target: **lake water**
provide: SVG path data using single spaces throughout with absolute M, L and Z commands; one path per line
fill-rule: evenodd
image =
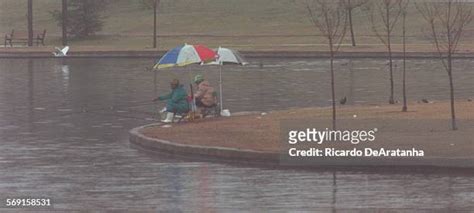
M 163 107 L 163 102 L 157 106 L 149 102 L 157 95 L 168 91 L 169 81 L 177 77 L 187 86 L 195 73 L 202 73 L 214 85 L 218 85 L 218 66 L 194 66 L 151 72 L 146 69 L 154 64 L 152 59 L 121 59 L 0 59 L 0 199 L 0 211 L 4 207 L 6 198 L 23 198 L 28 197 L 51 198 L 55 209 L 70 210 L 103 210 L 178 211 L 182 210 L 211 211 L 241 210 L 254 212 L 308 210 L 325 212 L 354 211 L 366 212 L 379 210 L 429 212 L 436 208 L 442 212 L 461 211 L 471 212 L 474 208 L 474 174 L 465 172 L 448 173 L 444 172 L 376 172 L 325 170 L 312 171 L 298 170 L 283 170 L 193 161 L 186 161 L 144 152 L 129 146 L 128 130 L 137 126 L 152 123 L 157 108 Z M 244 67 L 234 66 L 223 66 L 224 106 L 233 112 L 244 111 L 285 109 L 293 107 L 328 106 L 330 102 L 328 62 L 324 60 L 294 59 L 259 59 Z M 361 59 L 353 60 L 341 59 L 336 62 L 337 97 L 348 96 L 348 104 L 375 104 L 386 103 L 388 99 L 388 69 L 384 60 Z M 424 98 L 432 100 L 446 100 L 449 94 L 447 76 L 438 60 L 408 60 L 408 84 L 409 100 L 415 101 Z M 474 60 L 457 60 L 455 70 L 456 97 L 460 99 L 474 98 Z M 396 98 L 401 100 L 401 72 L 398 66 L 395 71 Z

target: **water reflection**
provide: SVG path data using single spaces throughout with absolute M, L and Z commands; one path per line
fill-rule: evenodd
M 31 59 L 0 59 L 0 192 L 1 196 L 18 197 L 40 196 L 53 198 L 55 208 L 59 210 L 83 209 L 92 210 L 104 209 L 150 211 L 180 211 L 187 210 L 206 211 L 307 211 L 338 212 L 352 209 L 364 211 L 405 210 L 425 211 L 438 210 L 448 212 L 474 209 L 474 178 L 473 174 L 417 173 L 369 173 L 360 171 L 323 171 L 277 170 L 181 160 L 159 155 L 152 155 L 129 147 L 127 131 L 136 126 L 150 123 L 157 108 L 150 100 L 168 89 L 168 82 L 173 78 L 179 78 L 187 85 L 194 73 L 202 73 L 216 86 L 218 81 L 217 68 L 192 67 L 188 70 L 174 70 L 150 72 L 145 69 L 154 60 L 142 59 L 67 59 L 63 61 Z M 232 111 L 274 109 L 282 109 L 290 107 L 328 105 L 326 61 L 286 60 L 263 59 L 261 69 L 256 61 L 245 67 L 226 67 L 224 74 L 224 102 Z M 347 96 L 350 103 L 386 101 L 386 83 L 378 80 L 386 78 L 383 60 L 338 60 L 338 97 Z M 431 72 L 437 67 L 428 61 L 411 61 L 413 69 L 409 83 L 411 98 L 422 97 L 445 98 L 443 73 Z M 473 73 L 467 72 L 474 62 L 465 60 L 459 66 L 467 69 L 458 73 L 459 98 L 470 97 L 473 91 Z
M 57 65 L 56 67 L 57 73 L 59 73 L 61 77 L 63 86 L 63 88 L 66 92 L 69 86 L 69 81 L 70 75 L 69 71 L 69 67 L 70 66 L 62 64 L 64 65 Z
M 32 132 L 34 127 L 34 119 L 35 121 L 34 114 L 35 113 L 34 106 L 34 68 L 33 70 L 34 63 L 32 59 L 28 59 L 27 62 L 27 69 L 28 75 L 27 73 L 28 79 L 28 97 L 27 95 L 28 102 L 27 100 L 28 106 L 28 121 L 29 131 Z
M 336 197 L 337 189 L 336 178 L 337 180 L 336 175 L 336 171 L 333 171 L 333 180 L 332 189 L 333 187 L 332 193 L 333 191 L 332 196 L 332 212 L 336 212 Z

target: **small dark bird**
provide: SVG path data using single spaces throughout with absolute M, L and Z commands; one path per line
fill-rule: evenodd
M 346 96 L 341 99 L 340 100 L 340 104 L 342 105 L 346 104 L 347 100 L 347 97 Z
M 428 103 L 430 102 L 426 99 L 422 99 L 422 102 L 424 103 Z
M 473 100 L 469 98 L 470 99 L 467 99 L 468 102 L 472 102 Z

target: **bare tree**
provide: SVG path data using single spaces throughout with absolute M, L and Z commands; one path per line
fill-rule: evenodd
M 393 35 L 393 30 L 401 14 L 401 0 L 372 0 L 370 6 L 370 13 L 369 18 L 372 25 L 372 28 L 375 34 L 387 48 L 388 53 L 389 65 L 390 94 L 389 101 L 390 105 L 395 103 L 394 96 L 394 90 L 393 69 L 391 40 Z
M 407 107 L 406 85 L 406 21 L 407 11 L 407 7 L 409 3 L 409 0 L 405 0 L 407 1 L 401 2 L 403 5 L 401 6 L 402 12 L 402 36 L 403 42 L 402 40 L 403 46 L 403 77 L 402 81 L 403 89 L 402 87 L 403 97 L 403 103 L 402 112 L 407 112 L 408 108 Z
M 315 0 L 306 0 L 306 6 L 308 13 L 309 18 L 314 26 L 327 40 L 330 53 L 330 61 L 331 83 L 332 105 L 332 119 L 333 129 L 336 129 L 336 111 L 335 90 L 334 61 L 335 55 L 338 51 L 340 47 L 346 32 L 347 24 L 347 18 L 344 6 L 342 1 Z
M 160 2 L 160 0 L 154 0 L 153 3 L 154 19 L 154 26 L 153 30 L 154 28 L 153 35 L 153 48 L 157 48 L 157 9 Z
M 107 0 L 68 0 L 63 6 L 61 10 L 57 10 L 49 11 L 55 21 L 57 22 L 58 26 L 64 28 L 66 31 L 67 37 L 84 38 L 88 36 L 92 35 L 101 30 L 103 26 L 105 17 L 103 13 L 106 7 L 110 2 Z
M 67 0 L 62 0 L 62 20 L 61 24 L 62 30 L 62 45 L 65 46 L 68 44 L 67 31 L 68 21 L 68 17 L 67 10 L 68 12 L 67 5 Z
M 449 78 L 450 92 L 452 127 L 452 131 L 457 129 L 455 112 L 454 95 L 454 86 L 452 68 L 453 54 L 455 54 L 457 50 L 459 42 L 462 36 L 464 28 L 473 20 L 471 4 L 466 1 L 460 0 L 444 0 L 446 1 L 424 2 L 416 3 L 416 7 L 423 17 L 428 22 L 431 33 L 429 33 L 432 38 L 433 43 L 438 53 L 444 67 L 447 72 Z
M 32 0 L 28 0 L 27 3 L 27 18 L 28 40 L 28 46 L 33 46 L 33 2 Z
M 351 34 L 351 38 L 352 46 L 356 46 L 355 36 L 353 28 L 353 16 L 352 14 L 353 10 L 359 7 L 360 7 L 366 3 L 367 3 L 368 0 L 342 0 L 343 3 L 347 13 L 347 15 L 349 22 L 349 29 Z
M 153 10 L 153 48 L 157 48 L 157 15 L 161 0 L 141 0 L 141 5 L 143 8 L 144 9 L 149 10 Z

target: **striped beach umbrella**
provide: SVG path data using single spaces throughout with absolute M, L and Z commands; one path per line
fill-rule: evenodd
M 237 51 L 232 49 L 219 47 L 220 48 L 215 49 L 216 52 L 218 57 L 215 60 L 208 63 L 202 63 L 202 65 L 218 65 L 220 66 L 219 71 L 219 90 L 220 106 L 220 110 L 222 114 L 223 108 L 223 96 L 222 75 L 222 66 L 228 64 L 239 65 L 243 66 L 248 64 L 248 63 L 242 55 Z
M 232 64 L 243 65 L 247 65 L 248 63 L 244 58 L 238 51 L 232 49 L 220 47 L 216 49 L 214 49 L 219 57 L 217 59 L 211 62 L 210 62 L 206 64 L 215 65 Z
M 174 48 L 169 51 L 155 64 L 154 69 L 160 69 L 177 66 L 185 66 L 191 64 L 200 63 L 204 63 L 216 60 L 218 54 L 213 50 L 203 45 L 191 45 L 185 44 Z

